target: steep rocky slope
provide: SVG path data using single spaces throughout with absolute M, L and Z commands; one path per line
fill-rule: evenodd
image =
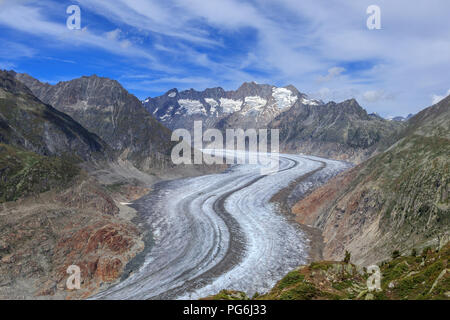
M 432 300 L 450 300 L 450 271 L 448 263 L 450 256 L 450 243 L 439 250 L 428 248 L 424 249 L 421 255 L 417 255 L 417 251 L 413 251 L 404 256 L 399 256 L 395 254 L 393 258 L 383 262 L 380 266 L 380 273 L 381 279 L 380 290 L 369 291 L 367 284 L 370 275 L 365 268 L 346 262 L 323 261 L 300 267 L 286 275 L 269 293 L 261 295 L 255 295 L 254 300 L 337 300 L 345 299 L 358 300 L 421 300 L 425 299 Z M 211 300 L 247 300 L 246 293 L 224 290 L 218 294 L 207 298 Z
M 439 103 L 420 112 L 409 121 L 409 125 L 398 142 L 387 150 L 345 173 L 333 179 L 324 186 L 316 190 L 295 205 L 292 210 L 298 222 L 316 227 L 322 230 L 325 243 L 324 254 L 325 259 L 341 259 L 346 249 L 351 252 L 355 262 L 365 264 L 377 262 L 386 258 L 394 249 L 402 252 L 409 251 L 414 247 L 421 247 L 447 240 L 450 229 L 449 186 L 450 172 L 449 168 L 450 156 L 450 96 Z
M 265 84 L 258 84 L 254 82 L 245 82 L 236 91 L 226 91 L 220 87 L 208 89 L 200 92 L 192 89 L 180 92 L 176 89 L 172 89 L 162 96 L 153 98 L 149 98 L 144 101 L 144 106 L 162 123 L 171 129 L 184 128 L 191 130 L 195 120 L 202 120 L 205 128 L 215 128 L 219 129 L 234 128 L 263 128 L 276 116 L 292 107 L 295 103 L 320 104 L 320 101 L 312 100 L 292 86 L 282 87 L 281 88 Z
M 40 101 L 25 85 L 15 79 L 13 72 L 0 71 L 0 142 L 24 148 L 45 156 L 61 156 L 79 161 L 94 160 L 106 160 L 109 156 L 109 150 L 105 143 L 97 136 L 84 128 L 69 116 Z
M 320 105 L 297 105 L 286 112 L 281 114 L 269 124 L 271 128 L 278 128 L 280 132 L 280 143 L 283 150 L 291 152 L 299 152 L 358 163 L 368 158 L 375 153 L 385 150 L 396 141 L 405 125 L 400 122 L 392 122 L 375 116 L 371 116 L 360 106 L 356 100 L 352 99 L 339 103 L 331 102 Z
M 169 161 L 170 151 L 173 144 L 170 141 L 171 132 L 152 117 L 137 98 L 126 91 L 117 81 L 96 76 L 84 77 L 51 85 L 42 83 L 26 74 L 16 74 L 16 78 L 25 84 L 40 99 L 72 117 L 87 129 L 101 137 L 116 153 L 122 159 L 129 160 L 140 169 L 150 172 L 155 171 L 170 165 Z

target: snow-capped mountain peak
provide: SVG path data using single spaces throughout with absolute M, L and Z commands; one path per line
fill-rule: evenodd
M 288 110 L 297 104 L 314 105 L 321 105 L 321 101 L 311 99 L 292 86 L 279 87 L 253 82 L 245 82 L 236 91 L 226 91 L 221 88 L 211 88 L 200 92 L 192 89 L 179 92 L 176 88 L 168 91 L 165 95 L 154 98 L 149 98 L 143 102 L 144 106 L 160 121 L 171 129 L 182 128 L 191 128 L 194 120 L 203 120 L 209 128 L 226 123 L 242 128 L 257 127 L 266 125 L 281 113 Z

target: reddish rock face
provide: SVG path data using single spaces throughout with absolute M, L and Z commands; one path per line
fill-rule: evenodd
M 96 269 L 95 277 L 99 279 L 104 282 L 112 282 L 119 278 L 120 275 L 122 271 L 123 265 L 122 261 L 118 258 L 101 258 L 98 264 L 97 271 Z
M 325 185 L 316 189 L 307 197 L 303 199 L 293 206 L 292 211 L 296 216 L 296 221 L 302 224 L 311 225 L 315 224 L 323 210 L 327 208 L 336 198 L 348 185 L 354 178 L 358 172 L 358 166 L 349 171 L 332 179 Z
M 138 240 L 140 235 L 138 230 L 133 226 L 128 224 L 106 221 L 99 221 L 93 225 L 87 226 L 82 229 L 62 237 L 57 244 L 55 254 L 57 259 L 61 259 L 64 263 L 57 273 L 57 278 L 63 280 L 67 277 L 66 272 L 68 265 L 76 265 L 80 267 L 81 271 L 83 295 L 87 292 L 94 293 L 100 284 L 115 282 L 120 276 L 126 264 L 129 260 L 140 248 L 140 244 Z M 79 297 L 80 292 L 74 292 L 69 296 L 74 297 Z

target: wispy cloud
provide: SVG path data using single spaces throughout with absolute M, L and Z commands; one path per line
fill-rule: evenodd
M 335 67 L 328 69 L 327 75 L 323 76 L 319 76 L 318 81 L 321 82 L 327 82 L 333 79 L 334 79 L 340 75 L 345 71 L 345 68 L 339 67 Z
M 75 0 L 82 7 L 82 18 L 86 12 L 94 18 L 82 20 L 83 30 L 71 31 L 66 28 L 61 15 L 50 15 L 42 8 L 52 8 L 53 0 L 36 1 L 7 1 L 0 12 L 0 24 L 35 38 L 45 39 L 47 44 L 75 47 L 80 50 L 87 48 L 86 54 L 93 48 L 127 59 L 125 68 L 122 64 L 116 68 L 131 74 L 149 74 L 148 78 L 125 80 L 130 89 L 155 92 L 156 88 L 179 86 L 200 88 L 209 85 L 236 87 L 243 81 L 253 80 L 281 85 L 292 83 L 302 91 L 324 100 L 338 100 L 355 97 L 373 111 L 386 114 L 403 114 L 417 111 L 428 104 L 430 97 L 447 89 L 450 82 L 450 65 L 447 60 L 450 55 L 450 22 L 448 15 L 450 4 L 447 0 L 418 1 L 413 3 L 406 0 L 378 0 L 382 17 L 382 30 L 367 30 L 366 25 L 366 8 L 374 2 L 370 0 L 349 1 L 345 0 L 315 1 L 281 0 L 240 1 L 236 0 L 149 0 L 145 1 L 131 0 Z M 8 61 L 5 57 L 0 48 L 0 60 Z M 24 56 L 27 45 L 22 41 Z
M 385 100 L 393 100 L 395 99 L 395 95 L 391 93 L 387 93 L 383 90 L 368 90 L 370 91 L 365 91 L 362 95 L 364 101 L 369 103 L 373 103 Z
M 100 48 L 108 52 L 119 55 L 138 58 L 146 60 L 152 68 L 163 70 L 171 70 L 166 65 L 160 64 L 152 54 L 142 48 L 137 46 L 133 46 L 128 42 L 125 46 L 123 41 L 104 34 L 97 34 L 91 31 L 86 27 L 80 30 L 69 30 L 65 24 L 51 21 L 46 18 L 41 8 L 28 5 L 27 4 L 7 5 L 0 10 L 0 24 L 4 25 L 13 29 L 42 38 L 49 39 L 62 45 L 80 46 L 84 46 Z

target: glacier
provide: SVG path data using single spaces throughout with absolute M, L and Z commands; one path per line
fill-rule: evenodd
M 128 278 L 93 297 L 93 299 L 196 299 L 217 293 L 223 289 L 244 291 L 249 295 L 266 292 L 287 273 L 307 261 L 309 241 L 298 225 L 288 220 L 270 200 L 273 195 L 307 173 L 321 168 L 327 176 L 333 171 L 342 170 L 347 164 L 337 161 L 301 155 L 279 154 L 279 171 L 266 175 L 261 175 L 261 165 L 239 164 L 222 173 L 159 183 L 152 192 L 131 205 L 139 211 L 152 233 L 152 242 L 141 266 L 132 272 Z M 252 155 L 243 151 L 236 151 L 235 157 L 247 158 Z M 228 157 L 234 152 L 225 150 Z

